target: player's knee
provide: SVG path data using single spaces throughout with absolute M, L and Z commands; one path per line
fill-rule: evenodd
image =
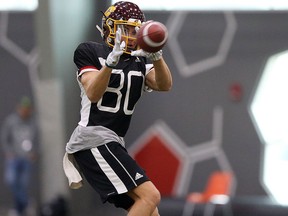
M 136 201 L 138 200 L 138 201 L 146 203 L 146 205 L 148 205 L 152 207 L 150 208 L 154 208 L 159 205 L 161 198 L 160 192 L 158 190 L 154 185 L 153 183 L 148 181 L 142 184 L 130 192 L 130 196 Z
M 158 206 L 161 200 L 161 195 L 159 191 L 155 188 L 152 188 L 154 189 L 149 192 L 151 193 L 147 193 L 149 194 L 145 197 L 144 198 L 146 202 L 150 203 L 150 205 L 157 206 Z
M 154 196 L 154 202 L 156 205 L 157 206 L 158 206 L 161 200 L 161 196 L 160 192 L 156 189 Z

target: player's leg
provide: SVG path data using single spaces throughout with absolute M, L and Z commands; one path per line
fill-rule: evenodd
M 160 216 L 158 209 L 158 207 L 156 207 L 156 208 L 152 214 L 150 215 L 153 216 Z
M 151 181 L 147 181 L 127 193 L 135 202 L 134 203 L 128 211 L 128 216 L 157 216 L 159 215 L 157 207 L 160 201 L 161 197 L 159 192 L 152 182 Z
M 82 172 L 89 183 L 100 195 L 103 202 L 107 201 L 114 204 L 117 207 L 128 209 L 128 216 L 158 216 L 156 208 L 160 200 L 160 193 L 146 175 L 142 168 L 138 166 L 136 162 L 129 156 L 126 150 L 119 143 L 108 143 L 108 144 L 100 146 L 96 148 L 81 151 L 74 153 L 74 157 Z M 126 189 L 128 193 L 120 193 Z

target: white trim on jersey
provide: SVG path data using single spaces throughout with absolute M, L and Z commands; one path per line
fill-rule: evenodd
M 80 75 L 77 76 L 77 81 L 80 88 L 81 94 L 81 112 L 80 110 L 81 116 L 80 121 L 77 123 L 80 125 L 86 127 L 88 123 L 89 119 L 89 117 L 91 106 L 91 102 L 86 94 L 83 86 L 79 78 Z M 85 72 L 81 73 L 82 74 Z
M 145 65 L 146 71 L 145 75 L 146 77 L 148 73 L 149 74 L 154 66 L 152 65 L 154 64 L 147 64 Z M 152 92 L 153 90 L 146 85 L 144 87 L 144 91 L 147 92 Z
M 78 124 L 84 127 L 86 127 L 89 121 L 89 117 L 91 106 L 91 102 L 88 98 L 86 94 L 83 94 L 81 104 L 82 104 L 81 107 L 81 119 Z
M 95 159 L 98 163 L 103 172 L 104 172 L 119 194 L 126 193 L 128 190 L 125 185 L 122 181 L 117 175 L 108 163 L 103 157 L 97 148 L 92 148 L 91 151 Z
M 150 74 L 151 69 L 154 67 L 153 64 L 147 64 L 145 65 L 146 69 L 146 72 L 145 77 L 149 72 Z
M 82 75 L 83 73 L 93 71 L 99 71 L 94 67 L 90 67 L 92 68 L 88 68 L 82 69 L 78 75 L 78 77 Z

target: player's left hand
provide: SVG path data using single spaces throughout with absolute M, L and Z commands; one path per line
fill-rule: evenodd
M 138 57 L 140 56 L 148 58 L 152 61 L 157 61 L 161 59 L 162 57 L 162 50 L 157 51 L 159 52 L 151 53 L 147 52 L 141 49 L 134 51 L 131 52 L 131 56 L 138 56 Z
M 121 41 L 122 33 L 120 28 L 118 28 L 116 32 L 115 41 L 114 46 L 112 51 L 108 56 L 105 63 L 107 67 L 113 68 L 114 67 L 118 64 L 120 57 L 123 53 L 124 52 L 123 50 L 125 47 L 125 43 L 123 40 L 121 44 Z

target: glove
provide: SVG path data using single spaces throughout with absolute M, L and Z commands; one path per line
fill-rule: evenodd
M 108 55 L 105 63 L 107 67 L 113 68 L 118 64 L 120 57 L 123 53 L 123 49 L 125 48 L 125 43 L 123 40 L 121 44 L 120 45 L 122 33 L 120 28 L 118 28 L 116 32 L 115 40 L 114 45 L 112 52 Z
M 162 50 L 157 51 L 159 52 L 151 53 L 147 52 L 141 49 L 134 51 L 131 52 L 131 56 L 138 56 L 138 57 L 140 56 L 148 58 L 152 61 L 157 61 L 161 59 L 162 57 Z

